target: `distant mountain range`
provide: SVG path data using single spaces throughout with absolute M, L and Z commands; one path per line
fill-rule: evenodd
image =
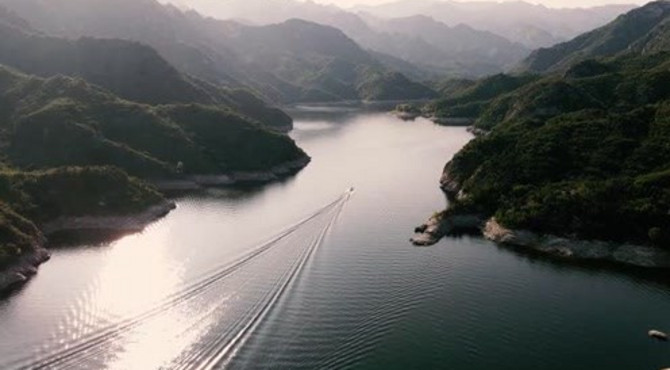
M 183 72 L 215 84 L 237 87 L 249 86 L 270 100 L 282 103 L 305 101 L 319 101 L 397 99 L 420 99 L 434 96 L 433 91 L 409 80 L 402 75 L 389 69 L 337 29 L 304 21 L 290 21 L 280 25 L 254 27 L 231 21 L 220 21 L 210 18 L 205 18 L 194 12 L 185 13 L 173 6 L 165 6 L 153 0 L 57 0 L 46 2 L 35 0 L 2 0 L 1 3 L 26 20 L 35 28 L 48 34 L 71 38 L 85 37 L 118 38 L 140 42 L 155 48 L 163 58 Z
M 644 54 L 649 54 L 664 50 L 670 50 L 670 1 L 657 1 L 623 15 L 605 26 L 584 34 L 570 41 L 547 48 L 536 50 L 522 64 L 518 70 L 533 72 L 545 72 L 565 70 L 575 63 L 589 58 L 614 56 L 634 52 Z
M 423 74 L 414 73 L 407 69 L 402 70 L 413 75 L 430 79 L 438 75 L 446 75 L 454 77 L 475 77 L 502 72 L 526 57 L 533 48 L 550 46 L 602 25 L 635 6 L 608 6 L 585 9 L 553 9 L 521 2 L 509 3 L 480 2 L 474 3 L 430 0 L 404 1 L 377 6 L 359 7 L 352 10 L 344 10 L 338 7 L 294 0 L 277 1 L 273 0 L 235 0 L 223 1 L 191 0 L 179 2 L 181 7 L 190 6 L 203 13 L 222 19 L 243 20 L 247 23 L 261 25 L 281 22 L 293 18 L 299 18 L 338 28 L 364 48 L 380 54 L 379 58 L 389 66 L 399 68 L 389 57 L 412 63 L 420 68 Z
M 376 6 L 362 6 L 355 8 L 355 11 L 366 13 L 379 17 L 389 18 L 404 17 L 414 15 L 426 15 L 453 27 L 462 23 L 477 29 L 491 32 L 502 36 L 531 48 L 550 46 L 560 41 L 572 38 L 582 33 L 606 24 L 617 16 L 636 7 L 636 5 L 611 5 L 589 8 L 564 9 L 550 8 L 521 1 L 511 2 L 470 2 L 435 0 L 401 0 Z

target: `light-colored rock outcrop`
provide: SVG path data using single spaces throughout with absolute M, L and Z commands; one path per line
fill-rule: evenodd
M 463 230 L 467 231 L 479 229 L 482 225 L 482 219 L 476 215 L 448 215 L 440 214 L 431 217 L 425 224 L 416 228 L 416 235 L 409 240 L 416 246 L 430 246 L 435 244 L 442 238 L 447 235 Z
M 493 218 L 487 221 L 483 229 L 483 235 L 488 239 L 500 244 L 524 248 L 552 256 L 566 259 L 579 260 L 605 261 L 645 268 L 670 268 L 670 252 L 654 247 L 629 244 L 622 244 L 600 241 L 592 241 L 569 239 L 551 235 L 541 235 L 533 232 L 521 230 L 512 230 L 504 227 Z

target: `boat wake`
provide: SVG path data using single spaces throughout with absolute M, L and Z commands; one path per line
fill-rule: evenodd
M 6 368 L 31 369 L 62 368 L 139 368 L 202 369 L 212 369 L 226 366 L 290 288 L 326 237 L 353 193 L 353 187 L 336 200 L 318 210 L 308 217 L 284 230 L 235 261 L 218 267 L 140 312 L 127 316 L 107 326 L 99 328 L 71 340 L 51 345 L 46 349 L 36 349 L 30 357 L 8 364 Z

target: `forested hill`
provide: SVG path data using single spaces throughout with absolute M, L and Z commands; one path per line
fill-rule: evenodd
M 505 226 L 565 236 L 665 245 L 670 241 L 670 52 L 643 55 L 636 53 L 605 61 L 587 60 L 572 66 L 564 75 L 530 79 L 519 85 L 517 79 L 509 80 L 506 86 L 518 86 L 509 93 L 502 88 L 499 94 L 490 98 L 478 119 L 478 125 L 491 131 L 469 143 L 446 167 L 442 186 L 452 194 L 462 192 L 453 209 L 462 212 L 473 212 L 495 217 Z
M 526 72 L 539 72 L 564 71 L 575 63 L 589 58 L 614 56 L 632 52 L 646 54 L 670 49 L 670 0 L 658 0 L 620 16 L 609 24 L 579 36 L 572 40 L 549 48 L 542 48 L 532 53 L 519 67 L 519 71 Z
M 171 64 L 181 71 L 216 84 L 231 86 L 249 86 L 262 94 L 265 98 L 278 102 L 318 101 L 398 99 L 417 99 L 433 97 L 435 92 L 424 86 L 411 81 L 401 74 L 390 70 L 337 29 L 308 22 L 292 20 L 279 25 L 255 27 L 203 17 L 194 12 L 183 12 L 174 7 L 162 5 L 154 0 L 86 0 L 55 0 L 46 2 L 35 0 L 0 0 L 1 4 L 27 20 L 33 27 L 50 35 L 74 38 L 80 37 L 119 38 L 141 42 L 153 47 Z M 315 44 L 328 47 L 314 48 Z
M 220 87 L 186 75 L 175 69 L 150 47 L 132 41 L 113 39 L 84 38 L 73 40 L 48 36 L 32 31 L 27 26 L 17 27 L 16 17 L 5 11 L 0 11 L 0 64 L 11 66 L 27 73 L 48 77 L 60 74 L 81 77 L 88 81 L 108 89 L 122 98 L 133 101 L 151 104 L 194 103 L 213 105 L 237 111 L 270 128 L 282 130 L 290 129 L 292 121 L 290 117 L 280 110 L 269 106 L 262 100 L 249 91 L 241 88 L 232 89 Z
M 11 164 L 20 168 L 32 169 L 68 166 L 114 165 L 140 177 L 164 177 L 177 173 L 180 161 L 186 174 L 214 174 L 268 169 L 275 165 L 304 157 L 304 153 L 286 136 L 272 133 L 232 111 L 197 104 L 150 106 L 123 100 L 80 79 L 60 76 L 46 79 L 28 76 L 2 68 L 0 72 L 0 113 L 3 135 L 2 152 Z

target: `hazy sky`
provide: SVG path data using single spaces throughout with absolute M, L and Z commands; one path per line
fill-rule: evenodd
M 649 0 L 528 0 L 527 2 L 546 5 L 552 7 L 586 7 L 610 4 L 643 4 L 649 2 Z M 313 0 L 320 3 L 326 3 L 339 5 L 343 7 L 347 7 L 360 4 L 378 4 L 391 2 L 394 0 Z M 472 1 L 492 1 L 490 0 L 469 0 Z M 516 0 L 505 0 L 497 2 L 514 1 L 518 1 Z
M 572 8 L 579 7 L 587 7 L 610 4 L 636 4 L 643 5 L 651 0 L 525 0 L 526 2 L 545 5 L 551 7 L 568 7 Z M 349 7 L 361 4 L 368 5 L 373 5 L 398 1 L 396 0 L 310 0 L 318 3 L 329 4 L 334 4 L 343 7 Z M 170 2 L 178 4 L 211 3 L 218 1 L 224 2 L 228 0 L 158 0 L 162 2 Z M 502 2 L 519 1 L 517 0 L 464 0 L 467 1 L 495 1 Z M 275 0 L 278 1 L 287 1 L 285 0 Z M 308 0 L 299 0 L 303 2 Z

